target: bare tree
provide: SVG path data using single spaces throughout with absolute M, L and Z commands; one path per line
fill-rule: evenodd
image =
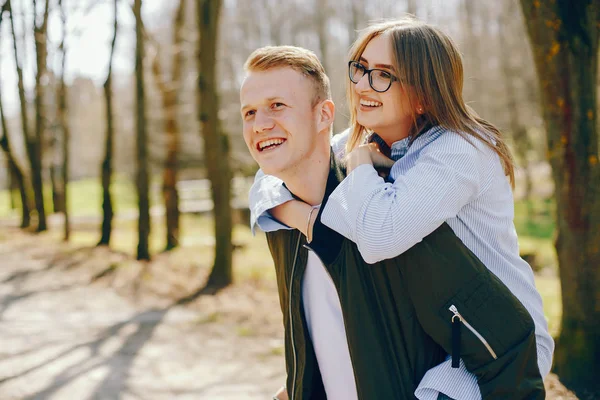
M 169 80 L 165 78 L 162 70 L 158 51 L 153 60 L 153 71 L 162 99 L 162 104 L 164 112 L 167 141 L 167 153 L 163 177 L 163 196 L 165 204 L 167 229 L 166 234 L 166 250 L 170 250 L 178 246 L 179 239 L 180 214 L 178 205 L 179 199 L 178 192 L 176 187 L 178 170 L 178 157 L 180 138 L 179 126 L 177 118 L 178 94 L 181 86 L 183 59 L 183 31 L 185 18 L 185 0 L 180 0 L 177 10 L 174 23 L 173 44 L 172 49 L 173 53 L 172 74 Z M 158 42 L 154 42 L 155 46 L 158 50 Z
M 216 80 L 216 72 L 217 38 L 221 0 L 197 0 L 197 19 L 200 35 L 199 48 L 197 54 L 199 77 L 198 85 L 199 93 L 199 112 L 202 134 L 204 141 L 204 151 L 208 176 L 211 182 L 215 221 L 215 262 L 206 287 L 223 288 L 232 282 L 232 212 L 230 203 L 232 174 L 229 162 L 229 145 L 227 136 L 221 129 L 218 115 L 219 109 Z
M 522 76 L 522 66 L 515 67 L 512 65 L 513 61 L 513 51 L 514 45 L 509 42 L 511 35 L 497 34 L 499 42 L 501 55 L 500 61 L 506 95 L 506 110 L 508 114 L 509 124 L 513 139 L 515 143 L 515 149 L 519 160 L 522 164 L 525 181 L 525 198 L 529 211 L 526 217 L 530 218 L 533 212 L 531 200 L 532 182 L 528 166 L 528 153 L 531 148 L 531 144 L 528 137 L 527 128 L 520 120 L 518 104 L 516 83 Z M 499 19 L 499 23 L 505 30 L 510 31 L 511 22 L 515 20 L 515 2 L 509 1 L 507 6 L 500 15 Z
M 416 16 L 417 12 L 417 1 L 415 0 L 408 0 L 407 3 L 407 13 Z
M 143 24 L 141 12 L 142 0 L 134 0 L 134 6 L 136 41 L 135 59 L 136 91 L 136 114 L 137 120 L 136 133 L 136 144 L 137 152 L 136 156 L 137 164 L 136 182 L 138 197 L 139 218 L 138 223 L 138 237 L 137 260 L 150 260 L 149 243 L 150 226 L 149 203 L 149 179 L 148 152 L 147 148 L 148 144 L 148 137 L 146 125 L 146 113 L 144 79 L 144 43 Z
M 47 33 L 49 10 L 49 0 L 45 0 L 44 5 L 44 9 L 41 23 L 37 23 L 37 1 L 33 0 L 33 10 L 34 36 L 36 59 L 35 90 L 35 137 L 29 137 L 27 146 L 31 165 L 32 182 L 34 191 L 36 208 L 38 216 L 38 233 L 47 229 L 43 190 L 43 151 L 45 123 L 44 90 L 43 83 L 47 70 Z
M 0 136 L 0 147 L 3 151 L 7 160 L 8 170 L 11 178 L 10 181 L 16 183 L 20 192 L 22 207 L 22 211 L 21 228 L 27 228 L 30 224 L 30 217 L 29 202 L 25 182 L 25 176 L 15 158 L 10 145 L 10 138 L 4 112 L 1 94 L 0 92 L 0 123 L 2 130 L 2 136 Z M 1 25 L 5 11 L 10 12 L 10 5 L 7 0 L 3 5 L 0 14 L 0 25 Z M 10 196 L 12 201 L 12 185 L 10 185 Z
M 599 145 L 597 88 L 598 82 L 598 55 L 600 36 L 600 3 L 595 0 L 582 0 L 571 2 L 542 2 L 534 0 L 520 0 L 533 50 L 541 94 L 541 106 L 547 132 L 548 154 L 552 168 L 555 185 L 557 229 L 556 248 L 558 255 L 563 307 L 560 336 L 555 355 L 555 368 L 562 382 L 587 398 L 598 398 L 600 387 L 598 376 L 600 365 L 600 165 L 598 158 Z
M 27 103 L 25 93 L 23 73 L 22 64 L 19 56 L 17 42 L 18 40 L 16 34 L 14 20 L 14 10 L 12 6 L 11 0 L 7 0 L 6 6 L 9 12 L 9 16 L 11 25 L 11 30 L 13 38 L 13 45 L 15 64 L 18 80 L 18 91 L 20 104 L 21 124 L 28 157 L 31 166 L 36 165 L 34 147 L 31 143 L 32 141 L 29 126 L 29 121 L 27 113 Z M 35 197 L 36 199 L 36 207 L 37 205 L 38 197 L 36 193 Z M 43 202 L 42 204 L 42 210 L 43 208 Z M 28 208 L 28 206 L 23 205 Z
M 113 0 L 114 19 L 113 20 L 113 34 L 109 59 L 107 76 L 103 85 L 106 115 L 106 129 L 104 158 L 101 167 L 101 178 L 103 194 L 103 203 L 102 201 L 103 217 L 101 231 L 101 237 L 98 245 L 109 245 L 112 231 L 112 222 L 114 214 L 110 189 L 113 167 L 114 139 L 113 105 L 112 96 L 112 67 L 118 28 L 118 0 Z
M 67 113 L 67 89 L 64 77 L 66 65 L 66 50 L 67 22 L 67 13 L 62 0 L 58 0 L 58 4 L 60 9 L 62 25 L 62 39 L 59 47 L 61 56 L 61 66 L 58 85 L 58 112 L 62 133 L 62 154 L 63 158 L 62 173 L 62 203 L 61 207 L 64 215 L 64 240 L 68 242 L 70 235 L 70 222 L 68 208 L 68 200 L 69 164 L 70 154 L 69 148 L 70 140 L 70 130 Z

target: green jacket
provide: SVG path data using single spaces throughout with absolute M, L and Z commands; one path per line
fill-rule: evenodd
M 524 307 L 510 292 L 462 243 L 446 223 L 399 257 L 368 265 L 362 258 L 355 244 L 320 223 L 320 214 L 313 230 L 313 241 L 307 246 L 304 236 L 297 230 L 281 230 L 268 233 L 267 240 L 274 260 L 285 329 L 285 351 L 288 392 L 292 400 L 317 400 L 326 398 L 317 362 L 305 321 L 301 297 L 301 284 L 310 248 L 319 257 L 333 281 L 339 295 L 359 399 L 411 399 L 426 371 L 444 361 L 447 354 L 462 358 L 467 368 L 476 375 L 484 399 L 543 399 L 545 394 L 537 363 L 533 320 Z M 344 177 L 333 159 L 322 210 L 329 195 Z

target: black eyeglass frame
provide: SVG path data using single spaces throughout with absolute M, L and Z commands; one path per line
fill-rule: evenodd
M 399 81 L 399 79 L 391 73 L 385 70 L 376 68 L 372 69 L 368 69 L 362 64 L 358 61 L 353 60 L 348 62 L 348 73 L 350 81 L 355 84 L 358 84 L 360 80 L 355 82 L 351 73 L 353 64 L 356 64 L 360 66 L 364 72 L 361 78 L 361 80 L 364 75 L 368 75 L 368 79 L 370 87 L 375 91 L 379 93 L 383 93 L 390 89 L 391 85 L 396 81 Z M 390 81 L 388 87 L 384 90 L 377 90 L 373 85 L 372 77 L 371 73 L 374 71 L 380 71 L 385 73 L 390 76 Z

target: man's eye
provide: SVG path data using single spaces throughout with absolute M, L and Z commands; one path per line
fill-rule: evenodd
M 247 118 L 252 116 L 256 113 L 255 112 L 254 110 L 250 110 L 248 111 L 244 114 L 244 118 Z
M 272 104 L 272 108 L 280 108 L 285 106 L 285 104 L 278 102 Z

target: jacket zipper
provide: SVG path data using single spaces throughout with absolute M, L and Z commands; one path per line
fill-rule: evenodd
M 339 294 L 337 291 L 337 289 L 330 272 L 329 271 L 321 258 L 316 251 L 315 251 L 309 246 L 305 244 L 302 246 L 304 247 L 313 253 L 319 260 L 323 266 L 335 289 L 339 300 Z M 344 330 L 346 337 L 347 343 L 349 343 L 348 339 L 346 325 L 345 323 L 346 317 L 343 310 L 341 306 L 341 300 L 340 303 L 340 310 L 341 308 L 343 318 L 342 318 L 344 326 Z M 349 344 L 348 345 L 348 350 L 350 355 L 350 359 L 352 362 L 352 354 L 351 349 Z M 358 386 L 357 389 L 356 387 L 358 394 Z M 355 383 L 356 381 L 356 376 L 355 378 Z M 354 366 L 352 369 L 353 369 L 354 372 Z
M 479 340 L 483 344 L 494 359 L 497 359 L 497 355 L 489 344 L 485 339 L 473 326 L 469 324 L 459 312 L 455 305 L 450 305 L 449 310 L 454 314 L 452 317 L 452 368 L 459 368 L 460 350 L 460 323 L 464 324 Z
M 290 394 L 289 392 L 290 400 L 294 400 L 295 393 L 295 389 L 297 366 L 297 357 L 295 345 L 294 332 L 293 326 L 292 305 L 292 295 L 294 275 L 297 258 L 298 256 L 300 243 L 302 235 L 299 233 L 296 247 L 295 254 L 292 266 L 289 288 L 289 307 L 290 329 L 292 346 L 293 358 L 293 371 L 292 390 Z

